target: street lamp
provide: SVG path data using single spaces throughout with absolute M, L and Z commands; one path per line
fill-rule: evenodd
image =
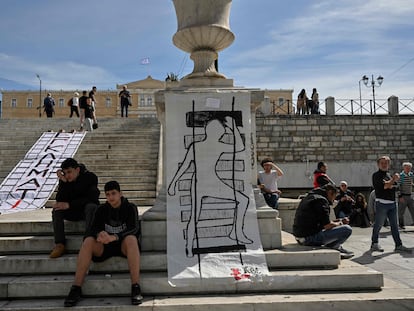
M 39 104 L 38 108 L 39 112 L 39 119 L 41 116 L 41 112 L 42 102 L 42 98 L 41 94 L 42 90 L 42 82 L 40 77 L 39 74 L 36 74 L 37 78 L 38 78 L 40 83 L 39 94 Z
M 365 75 L 359 80 L 358 84 L 359 82 L 359 97 L 360 101 L 361 115 L 362 113 L 362 102 L 361 87 L 361 81 L 363 81 L 366 77 Z
M 365 86 L 369 87 L 369 84 L 372 88 L 373 99 L 374 109 L 375 111 L 375 86 L 379 87 L 382 85 L 384 78 L 380 75 L 378 76 L 376 80 L 374 80 L 374 76 L 372 74 L 371 80 L 365 75 L 364 75 L 361 80 L 364 82 Z

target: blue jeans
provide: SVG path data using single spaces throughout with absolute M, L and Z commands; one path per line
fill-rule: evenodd
M 347 240 L 352 233 L 352 228 L 348 225 L 341 225 L 343 226 L 338 226 L 328 230 L 323 230 L 311 236 L 305 237 L 305 242 L 302 244 L 309 246 L 321 246 L 323 245 L 330 248 L 337 249 Z
M 388 218 L 390 224 L 392 236 L 396 246 L 402 245 L 402 242 L 400 238 L 398 227 L 397 205 L 395 202 L 387 204 L 375 201 L 375 220 L 372 233 L 372 243 L 378 243 L 379 234 L 380 230 L 384 223 L 387 218 Z
M 278 209 L 278 203 L 279 195 L 275 193 L 263 193 L 264 198 L 268 206 L 274 209 Z

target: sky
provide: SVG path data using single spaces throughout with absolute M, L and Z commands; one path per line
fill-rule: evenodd
M 385 79 L 381 87 L 375 87 L 375 97 L 385 99 L 392 95 L 405 99 L 414 99 L 414 0 L 292 0 L 288 1 L 266 0 L 233 0 L 230 13 L 230 28 L 235 36 L 234 43 L 219 53 L 219 71 L 234 81 L 234 85 L 249 88 L 274 89 L 292 89 L 294 100 L 303 87 L 310 95 L 312 88 L 317 88 L 321 100 L 331 95 L 337 99 L 360 99 L 359 85 L 362 98 L 372 99 L 372 88 L 370 84 L 366 87 L 361 81 L 363 75 L 376 79 L 380 74 Z M 115 89 L 116 85 L 144 79 L 150 74 L 154 79 L 164 80 L 168 73 L 177 74 L 180 78 L 192 72 L 193 64 L 189 54 L 174 46 L 171 39 L 177 30 L 177 21 L 173 2 L 168 0 L 0 0 L 0 89 L 39 89 L 39 75 L 44 89 L 53 90 L 89 89 L 95 84 L 99 90 Z M 141 64 L 142 60 L 147 58 L 150 64 Z

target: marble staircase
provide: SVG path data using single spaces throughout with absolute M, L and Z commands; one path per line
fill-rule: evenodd
M 298 246 L 291 234 L 284 232 L 277 236 L 271 226 L 276 222 L 280 229 L 280 218 L 274 219 L 274 214 L 265 209 L 257 209 L 261 237 L 270 272 L 261 282 L 247 282 L 225 285 L 217 281 L 200 286 L 174 287 L 169 285 L 167 277 L 166 228 L 165 220 L 142 217 L 142 232 L 141 281 L 145 301 L 139 308 L 151 310 L 209 310 L 213 308 L 220 310 L 318 310 L 328 307 L 337 306 L 336 310 L 345 310 L 345 302 L 351 300 L 349 293 L 354 293 L 352 306 L 365 310 L 375 310 L 386 298 L 385 305 L 398 302 L 402 305 L 412 301 L 403 293 L 389 292 L 383 289 L 384 281 L 381 273 L 347 260 L 340 260 L 339 253 L 329 249 Z M 69 290 L 76 267 L 76 255 L 82 240 L 82 223 L 68 223 L 66 228 L 68 240 L 68 253 L 60 258 L 52 260 L 47 258 L 53 243 L 50 208 L 0 216 L 0 310 L 63 310 L 63 299 Z M 157 120 L 117 119 L 100 120 L 100 129 L 87 134 L 75 157 L 98 175 L 101 192 L 105 182 L 112 179 L 119 180 L 125 196 L 139 206 L 140 215 L 145 215 L 153 206 L 156 196 L 159 133 L 160 129 Z M 75 309 L 80 310 L 136 310 L 136 306 L 129 305 L 129 278 L 126 260 L 119 258 L 113 258 L 103 263 L 92 264 L 83 289 L 85 297 Z M 68 131 L 76 125 L 74 120 L 58 119 L 52 120 L 34 119 L 26 121 L 0 120 L 0 149 L 11 151 L 3 153 L 0 175 L 0 182 L 44 131 L 64 129 Z M 46 206 L 50 206 L 55 198 L 53 194 Z M 102 192 L 101 201 L 105 200 Z

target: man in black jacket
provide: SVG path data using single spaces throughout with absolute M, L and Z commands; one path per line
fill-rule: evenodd
M 330 221 L 330 206 L 336 197 L 337 191 L 336 187 L 330 183 L 322 187 L 312 190 L 307 196 L 302 199 L 296 211 L 293 227 L 293 233 L 298 243 L 302 245 L 313 246 L 325 246 L 339 251 L 342 259 L 350 258 L 355 254 L 344 249 L 342 245 L 352 233 L 352 228 L 348 225 L 349 219 L 347 218 Z
M 131 284 L 131 304 L 136 305 L 141 304 L 143 299 L 139 283 L 140 273 L 140 257 L 139 244 L 140 228 L 138 211 L 136 206 L 123 197 L 118 181 L 109 181 L 104 185 L 105 195 L 107 200 L 105 204 L 100 205 L 96 212 L 93 222 L 91 231 L 87 234 L 83 242 L 78 256 L 76 273 L 74 281 L 69 293 L 64 302 L 64 307 L 71 307 L 77 304 L 83 294 L 81 289 L 91 261 L 97 262 L 101 262 L 113 256 L 126 257 L 130 273 Z
M 375 219 L 371 239 L 372 242 L 370 250 L 373 251 L 384 252 L 384 249 L 378 244 L 379 234 L 380 230 L 387 218 L 388 218 L 391 228 L 391 232 L 395 245 L 394 252 L 405 252 L 412 253 L 411 249 L 404 246 L 401 240 L 398 228 L 398 217 L 396 199 L 396 190 L 400 176 L 397 172 L 392 177 L 389 172 L 391 160 L 389 156 L 381 156 L 377 161 L 378 170 L 372 176 L 372 180 L 375 193 Z
M 79 163 L 72 158 L 68 158 L 62 162 L 61 167 L 57 172 L 59 180 L 59 184 L 56 198 L 56 202 L 53 206 L 52 215 L 54 234 L 55 246 L 51 252 L 49 258 L 59 258 L 64 254 L 66 241 L 64 227 L 64 220 L 77 221 L 86 220 L 86 233 L 89 230 L 94 216 L 95 211 L 99 204 L 99 200 L 98 177 L 93 173 L 88 171 L 84 165 Z

